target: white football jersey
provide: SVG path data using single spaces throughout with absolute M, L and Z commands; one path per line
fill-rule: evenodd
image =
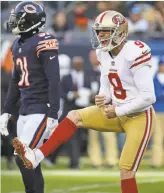
M 137 97 L 139 93 L 139 91 L 134 81 L 134 75 L 137 70 L 146 65 L 150 66 L 151 68 L 151 50 L 149 46 L 144 43 L 140 41 L 127 41 L 126 43 L 120 52 L 116 57 L 112 58 L 112 57 L 109 52 L 105 52 L 101 50 L 96 50 L 97 58 L 100 63 L 101 74 L 100 83 L 100 90 L 99 94 L 105 94 L 106 98 L 106 102 L 108 102 L 112 99 L 112 103 L 116 106 L 121 106 L 121 105 L 129 103 Z M 145 108 L 139 110 L 142 110 L 140 111 L 147 109 Z

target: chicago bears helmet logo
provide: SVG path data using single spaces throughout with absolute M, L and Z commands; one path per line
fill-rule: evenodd
M 35 6 L 31 4 L 28 4 L 24 6 L 24 10 L 28 13 L 36 13 L 36 7 Z
M 119 15 L 115 15 L 112 19 L 112 21 L 116 24 L 120 23 L 118 24 L 124 24 L 126 20 L 125 19 L 123 16 Z

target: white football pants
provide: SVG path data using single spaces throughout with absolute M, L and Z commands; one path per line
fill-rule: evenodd
M 49 133 L 45 132 L 47 120 L 47 116 L 44 114 L 30 114 L 32 115 L 28 115 L 22 116 L 24 115 L 19 115 L 19 117 L 17 123 L 17 137 L 24 143 L 33 149 L 36 148 L 40 147 L 43 144 L 44 140 L 48 138 L 48 134 Z

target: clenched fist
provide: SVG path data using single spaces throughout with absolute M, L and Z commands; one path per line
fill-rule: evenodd
M 108 118 L 113 118 L 117 117 L 115 110 L 115 107 L 114 106 L 109 104 L 110 105 L 105 105 L 103 108 L 104 115 Z
M 95 104 L 100 108 L 104 106 L 105 104 L 105 96 L 103 95 L 96 95 L 95 98 Z

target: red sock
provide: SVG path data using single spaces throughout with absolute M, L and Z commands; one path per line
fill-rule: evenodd
M 121 180 L 121 185 L 122 193 L 138 193 L 137 184 L 136 183 L 136 179 L 135 178 L 131 178 L 129 179 Z
M 75 124 L 69 119 L 66 117 L 57 127 L 54 131 L 50 137 L 39 149 L 41 150 L 45 157 L 46 157 L 54 151 L 62 144 L 68 141 L 73 135 L 76 132 L 77 128 Z

